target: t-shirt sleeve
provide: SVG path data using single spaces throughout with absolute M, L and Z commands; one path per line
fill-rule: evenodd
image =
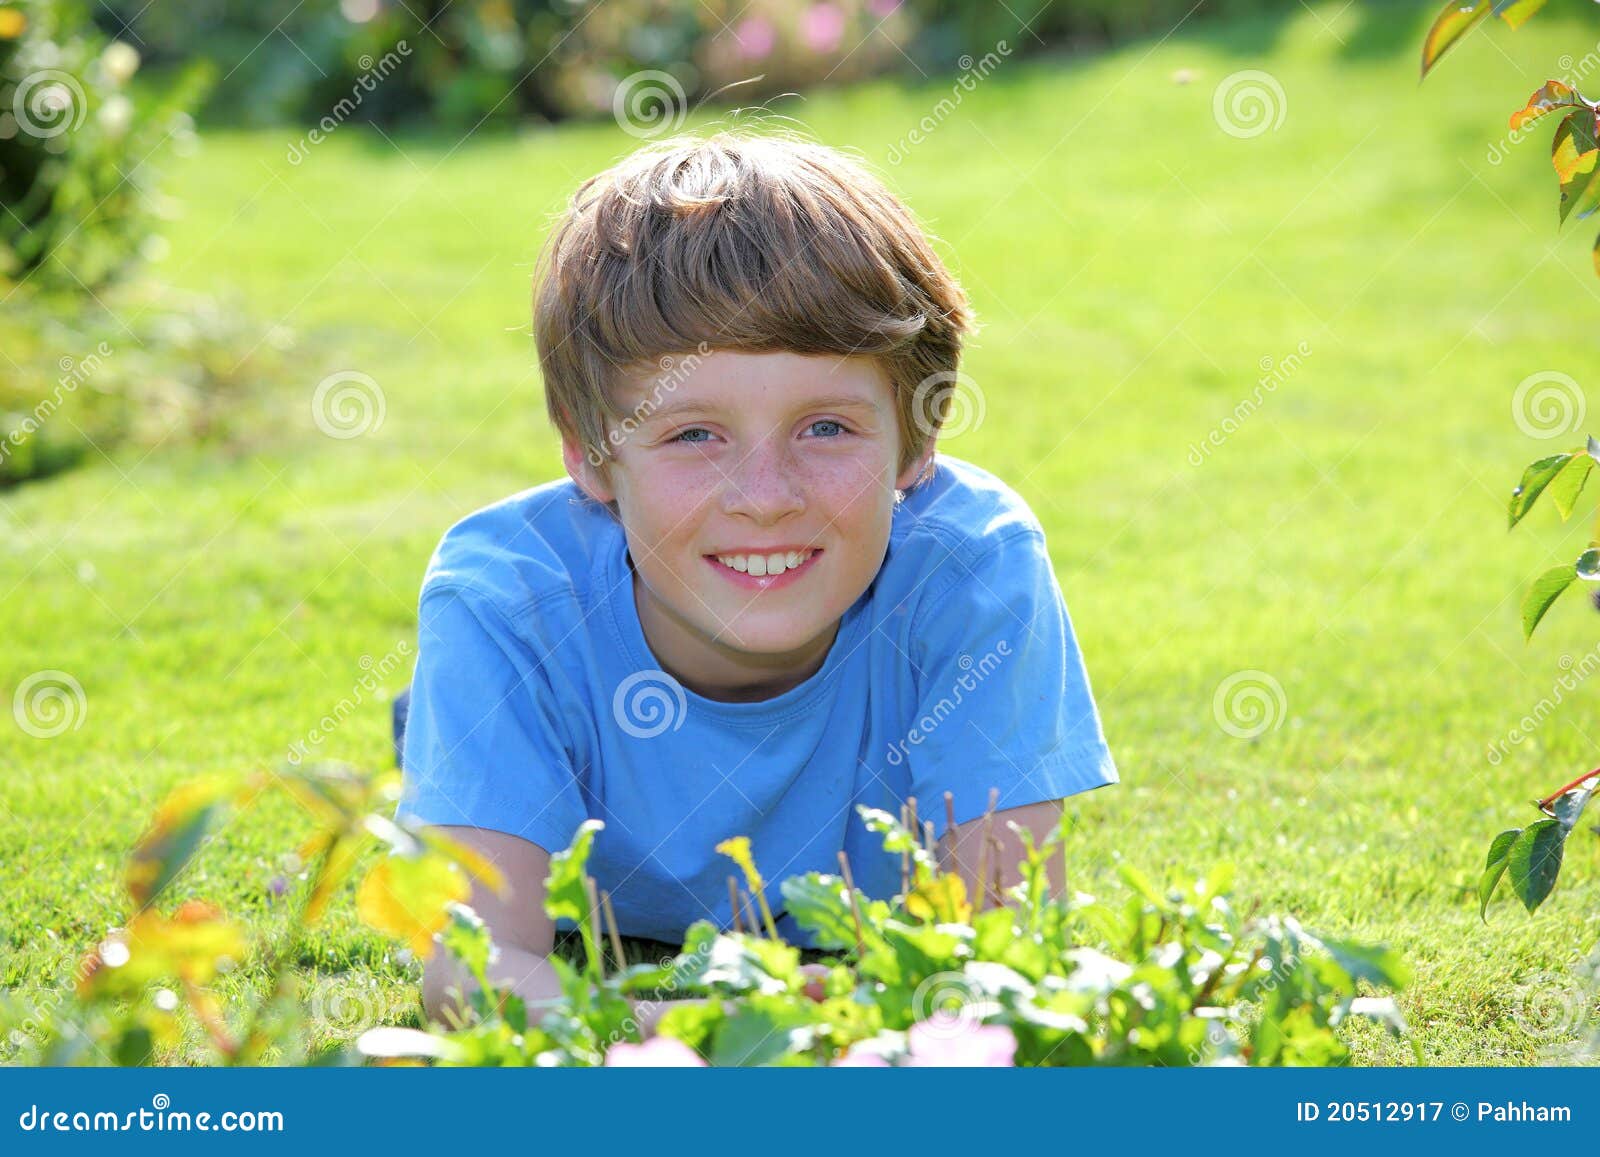
M 954 555 L 944 565 L 962 568 L 961 577 L 921 609 L 911 629 L 917 678 L 917 713 L 900 745 L 922 813 L 944 830 L 943 792 L 950 790 L 957 824 L 984 814 L 991 787 L 999 790 L 997 811 L 1054 799 L 1119 782 L 1064 600 L 1040 530 L 1030 526 L 997 540 L 977 562 L 965 565 Z
M 432 824 L 466 825 L 494 830 L 525 838 L 551 853 L 565 848 L 587 814 L 553 692 L 529 645 L 517 637 L 501 614 L 449 587 L 424 593 L 419 613 L 419 646 L 404 744 L 402 792 L 396 814 Z

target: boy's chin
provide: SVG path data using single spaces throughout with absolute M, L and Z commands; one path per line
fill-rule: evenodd
M 724 633 L 721 641 L 730 648 L 749 655 L 769 658 L 791 654 L 801 657 L 816 647 L 819 637 L 832 631 L 837 625 L 837 620 L 829 622 L 814 621 L 802 623 L 791 620 L 780 622 L 762 622 L 747 615 L 733 626 L 733 632 Z

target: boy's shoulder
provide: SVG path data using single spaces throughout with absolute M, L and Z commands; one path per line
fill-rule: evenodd
M 1018 492 L 998 476 L 970 462 L 941 453 L 936 456 L 934 474 L 926 483 L 908 492 L 895 509 L 890 539 L 891 549 L 924 541 L 966 557 L 985 553 L 996 544 L 1017 536 L 1044 535 L 1039 519 Z
M 622 533 L 609 511 L 586 496 L 569 478 L 563 477 L 505 497 L 467 515 L 447 530 L 430 558 L 420 598 L 448 590 L 463 594 L 476 603 L 490 603 L 509 619 L 517 619 L 552 597 L 570 597 L 582 602 L 604 551 L 615 546 Z

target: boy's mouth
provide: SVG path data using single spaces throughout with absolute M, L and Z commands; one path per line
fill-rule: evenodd
M 702 556 L 723 576 L 740 587 L 755 590 L 771 590 L 796 580 L 811 568 L 822 551 L 815 548 L 801 547 L 762 553 L 733 553 Z

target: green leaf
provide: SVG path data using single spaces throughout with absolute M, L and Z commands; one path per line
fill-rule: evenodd
M 1353 981 L 1365 980 L 1384 988 L 1402 989 L 1411 983 L 1411 973 L 1400 953 L 1383 945 L 1368 945 L 1346 940 L 1323 939 L 1322 944 L 1324 949 Z
M 551 919 L 567 918 L 574 921 L 580 929 L 585 926 L 589 916 L 588 896 L 585 882 L 587 861 L 590 854 L 594 835 L 605 827 L 603 821 L 588 819 L 580 825 L 569 847 L 550 856 L 549 874 L 546 880 L 545 911 Z
M 1570 834 L 1598 785 L 1592 780 L 1582 786 L 1569 790 L 1552 802 L 1552 809 L 1565 834 Z
M 199 850 L 230 804 L 235 787 L 219 777 L 209 777 L 181 784 L 172 791 L 158 808 L 151 825 L 133 849 L 126 870 L 126 884 L 134 904 L 142 909 L 157 899 Z
M 1593 214 L 1600 192 L 1600 176 L 1595 163 L 1600 154 L 1595 112 L 1585 107 L 1568 115 L 1558 128 L 1552 142 L 1552 162 L 1560 182 L 1559 217 L 1562 224 L 1575 209 L 1580 218 Z
M 441 944 L 452 957 L 466 966 L 472 976 L 482 982 L 489 966 L 492 943 L 486 924 L 469 905 L 457 903 L 447 905 L 449 919 L 441 935 Z
M 1158 908 L 1165 908 L 1168 902 L 1150 880 L 1143 873 L 1126 862 L 1117 864 L 1118 874 L 1132 889 L 1150 903 Z
M 1493 13 L 1514 29 L 1519 27 L 1529 18 L 1544 6 L 1546 0 L 1496 0 L 1493 4 Z
M 883 847 L 885 851 L 897 855 L 909 851 L 915 863 L 931 870 L 937 870 L 935 862 L 919 840 L 902 825 L 897 818 L 882 810 L 857 804 L 857 810 L 868 830 L 883 836 Z
M 814 1032 L 809 1023 L 810 1012 L 800 1005 L 778 1000 L 753 1000 L 742 1004 L 719 1026 L 710 1060 L 715 1067 L 769 1065 L 791 1054 L 799 1054 L 809 1048 Z
M 1553 889 L 1561 864 L 1566 834 L 1559 820 L 1547 819 L 1535 823 L 1524 829 L 1511 846 L 1508 858 L 1508 870 L 1513 888 L 1530 913 L 1536 910 Z
M 1513 491 L 1509 506 L 1509 529 L 1513 527 L 1526 515 L 1545 488 L 1566 465 L 1572 453 L 1561 453 L 1535 461 L 1526 467 L 1520 483 Z
M 1547 489 L 1564 522 L 1568 519 L 1596 461 L 1587 453 L 1574 453 L 1569 460 L 1549 483 Z
M 1565 564 L 1546 571 L 1535 580 L 1524 598 L 1521 610 L 1525 638 L 1530 638 L 1534 630 L 1556 598 L 1576 580 L 1577 573 L 1573 566 Z
M 1478 884 L 1478 893 L 1480 901 L 1480 919 L 1486 921 L 1486 908 L 1507 866 L 1509 853 L 1514 842 L 1523 829 L 1511 829 L 1498 834 L 1492 842 L 1486 861 L 1485 869 Z
M 787 913 L 803 928 L 812 933 L 816 948 L 852 951 L 856 945 L 855 924 L 843 880 L 835 876 L 811 872 L 784 880 L 780 886 Z M 857 889 L 856 900 L 862 919 L 861 933 L 864 944 L 869 946 L 877 940 L 876 924 L 889 915 L 889 905 L 882 900 L 870 900 Z
M 1454 0 L 1449 0 L 1435 20 L 1424 39 L 1421 61 L 1421 74 L 1424 78 L 1430 70 L 1461 37 L 1491 11 L 1490 0 L 1482 0 L 1469 4 Z

